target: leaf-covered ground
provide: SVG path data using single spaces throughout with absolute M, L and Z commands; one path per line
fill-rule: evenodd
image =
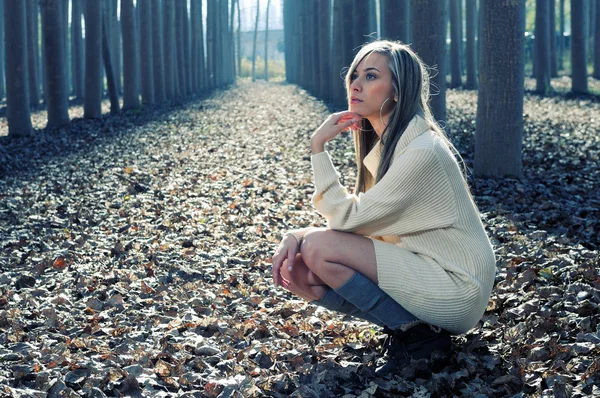
M 474 194 L 497 254 L 497 279 L 491 302 L 481 322 L 468 334 L 454 337 L 452 354 L 435 362 L 417 361 L 390 378 L 375 378 L 372 365 L 380 356 L 380 331 L 371 324 L 320 309 L 271 286 L 269 258 L 283 232 L 294 227 L 324 224 L 309 206 L 312 187 L 307 139 L 328 113 L 327 107 L 294 85 L 240 81 L 236 86 L 178 106 L 134 112 L 98 121 L 74 120 L 69 129 L 20 140 L 1 139 L 0 148 L 0 396 L 83 396 L 318 397 L 469 396 L 536 396 L 577 397 L 600 395 L 599 251 L 600 215 L 600 103 L 587 99 L 525 97 L 524 179 L 470 179 Z M 447 133 L 471 165 L 476 92 L 450 90 Z M 352 185 L 354 161 L 350 137 L 346 135 L 330 147 L 347 185 Z

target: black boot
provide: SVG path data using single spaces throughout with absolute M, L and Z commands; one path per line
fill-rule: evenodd
M 387 363 L 376 369 L 376 376 L 385 376 L 407 364 L 410 364 L 412 359 L 430 358 L 433 351 L 447 351 L 451 345 L 450 333 L 442 329 L 438 332 L 434 331 L 430 325 L 426 324 L 419 324 L 406 331 L 394 330 L 385 327 L 384 330 L 388 335 L 384 343 L 385 355 Z

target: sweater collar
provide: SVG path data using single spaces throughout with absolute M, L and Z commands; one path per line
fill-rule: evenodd
M 430 127 L 426 120 L 420 115 L 415 115 L 408 125 L 398 142 L 395 150 L 394 157 L 398 156 L 409 144 L 412 140 L 420 135 L 424 132 L 430 130 Z M 383 149 L 383 145 L 381 144 L 381 140 L 379 140 L 365 157 L 363 163 L 372 176 L 376 177 Z

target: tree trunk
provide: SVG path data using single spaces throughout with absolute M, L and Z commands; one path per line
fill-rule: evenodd
M 550 78 L 559 76 L 558 75 L 557 50 L 556 27 L 555 21 L 556 17 L 555 9 L 556 7 L 555 0 L 549 0 L 549 29 L 550 51 Z
M 172 100 L 171 99 L 175 98 L 175 67 L 174 58 L 176 54 L 175 50 L 175 21 L 174 4 L 173 0 L 163 0 L 163 5 L 164 19 L 163 23 L 164 27 L 163 38 L 164 64 L 164 75 L 165 93 L 166 99 Z M 193 4 L 202 2 L 192 2 Z
M 120 39 L 121 35 L 118 17 L 118 0 L 111 0 L 111 13 L 109 17 L 110 29 L 110 45 L 112 58 L 112 62 L 114 74 L 117 94 L 123 93 L 123 89 L 121 83 L 122 70 L 121 47 L 121 43 Z
M 549 7 L 548 0 L 536 0 L 535 29 L 535 50 L 534 55 L 536 59 L 535 64 L 536 88 L 536 92 L 542 95 L 546 95 L 551 92 L 550 79 L 550 49 L 548 33 L 549 33 Z
M 461 59 L 461 44 L 462 38 L 460 34 L 460 28 L 462 21 L 460 17 L 459 0 L 450 0 L 449 4 L 450 8 L 450 20 L 451 42 L 450 48 L 451 58 L 451 88 L 456 88 L 462 86 Z
M 198 2 L 190 2 L 190 13 L 191 35 L 191 59 L 192 81 L 192 89 L 194 93 L 200 92 L 199 85 L 199 76 L 200 72 L 199 61 L 199 33 L 198 24 L 199 20 L 198 13 Z
M 320 98 L 327 102 L 331 101 L 332 88 L 331 67 L 332 62 L 331 55 L 331 40 L 330 42 L 331 33 L 330 29 L 331 25 L 330 21 L 331 13 L 330 2 L 326 1 L 319 1 L 317 4 L 316 16 L 318 17 L 317 24 L 318 34 L 318 40 L 315 44 L 318 48 L 319 56 L 318 73 L 316 74 L 320 77 L 319 84 L 319 88 L 318 92 Z
M 582 0 L 571 0 L 571 54 L 572 76 L 572 92 L 577 93 L 588 93 L 587 76 L 587 65 L 586 44 L 585 23 L 586 25 L 585 5 Z
M 162 103 L 166 101 L 164 77 L 164 67 L 163 38 L 164 33 L 161 9 L 162 9 L 160 0 L 152 0 L 152 29 L 153 51 L 153 68 L 155 97 L 155 102 Z
M 424 63 L 430 67 L 434 67 L 438 70 L 431 79 L 432 87 L 431 91 L 432 95 L 430 102 L 434 117 L 437 121 L 444 122 L 446 118 L 446 40 L 447 12 L 446 1 L 442 0 L 412 0 L 411 7 L 411 25 L 412 29 L 411 36 L 413 40 L 413 47 Z
M 26 8 L 27 28 L 27 42 L 29 89 L 29 97 L 31 109 L 38 109 L 40 105 L 39 75 L 38 71 L 39 65 L 39 50 L 37 37 L 35 35 L 35 26 L 38 22 L 38 0 L 25 0 L 27 9 Z
M 184 0 L 184 1 L 181 7 L 182 13 L 181 17 L 182 19 L 183 47 L 183 53 L 182 64 L 184 68 L 185 88 L 185 92 L 187 96 L 193 92 L 191 82 L 191 70 L 190 63 L 191 65 L 190 56 L 191 58 L 190 49 L 190 32 L 188 11 L 187 6 L 187 2 Z
M 465 88 L 470 89 L 477 89 L 477 73 L 476 50 L 477 48 L 475 39 L 476 35 L 475 31 L 477 24 L 477 4 L 476 0 L 466 0 L 466 67 L 467 75 Z
M 101 118 L 102 114 L 101 110 L 102 90 L 102 40 L 102 5 L 100 1 L 94 0 L 85 0 L 85 29 L 86 33 L 85 44 L 86 53 L 85 58 L 85 82 L 84 115 L 85 118 Z
M 155 99 L 154 80 L 152 30 L 152 13 L 151 0 L 138 0 L 137 4 L 140 9 L 140 20 L 141 56 L 140 60 L 141 64 L 142 92 L 142 104 L 155 104 Z
M 371 33 L 369 23 L 370 16 L 369 15 L 371 9 L 370 4 L 371 0 L 353 0 L 353 21 L 352 28 L 354 49 L 354 53 L 357 53 L 360 47 L 367 42 L 372 41 Z M 314 43 L 310 45 L 316 45 Z
M 6 114 L 8 125 L 8 136 L 23 136 L 32 135 L 33 131 L 30 117 L 27 54 L 26 4 L 21 1 L 8 0 L 4 4 L 4 36 L 12 40 L 5 40 L 6 84 Z
M 185 68 L 184 45 L 184 38 L 183 19 L 182 8 L 184 0 L 175 0 L 175 17 L 176 23 L 175 27 L 176 41 L 176 55 L 175 59 L 176 63 L 176 84 L 178 96 L 186 96 L 185 77 Z
M 594 43 L 594 68 L 593 77 L 600 80 L 600 7 L 597 5 L 595 9 L 595 20 Z
M 237 11 L 237 15 L 238 19 L 237 24 L 238 22 L 237 31 L 237 65 L 238 75 L 241 76 L 241 62 L 242 58 L 241 53 L 241 19 L 240 0 L 236 0 Z M 285 27 L 284 25 L 284 29 L 286 29 Z M 287 70 L 287 66 L 286 64 L 286 68 Z M 284 7 L 285 9 L 285 4 Z M 285 15 L 285 10 L 284 13 Z
M 198 5 L 199 34 L 199 55 L 200 77 L 200 89 L 203 90 L 208 87 L 207 81 L 208 81 L 207 73 L 206 68 L 206 61 L 205 56 L 203 19 L 202 3 L 200 1 Z M 239 8 L 239 2 L 238 5 Z
M 257 53 L 256 48 L 257 44 L 258 24 L 259 18 L 260 4 L 260 0 L 256 0 L 256 10 L 255 25 L 253 42 L 252 63 L 252 81 L 256 81 L 256 59 Z
M 63 23 L 63 0 L 41 0 L 40 5 L 42 20 L 42 39 L 45 57 L 44 62 L 47 69 L 47 76 L 46 95 L 48 120 L 47 127 L 51 128 L 63 126 L 69 123 L 68 104 L 68 97 L 66 79 L 66 65 L 64 31 L 66 23 Z
M 82 99 L 84 96 L 84 75 L 83 71 L 84 55 L 83 47 L 82 26 L 81 20 L 82 14 L 82 0 L 72 0 L 71 35 L 71 50 L 73 94 L 76 98 Z
M 108 26 L 110 22 L 110 16 L 109 12 L 105 12 L 103 16 L 102 43 L 102 53 L 107 82 L 108 91 L 111 107 L 110 114 L 118 114 L 120 110 L 119 100 L 113 64 L 113 56 L 111 53 L 112 41 L 109 37 L 108 32 Z
M 264 57 L 264 72 L 265 80 L 268 81 L 268 42 L 269 20 L 269 9 L 271 0 L 267 0 L 266 14 L 265 31 Z
M 217 61 L 216 58 L 216 40 L 217 4 L 217 0 L 207 0 L 207 16 L 206 20 L 207 28 L 206 26 L 207 44 L 207 88 L 211 89 L 215 87 L 217 83 L 216 78 Z
M 564 61 L 565 43 L 564 37 L 565 25 L 565 19 L 564 4 L 565 0 L 560 0 L 559 3 L 560 4 L 559 9 L 559 18 L 560 22 L 559 25 L 560 33 L 559 31 L 558 52 L 558 70 L 563 70 L 564 66 L 563 61 Z
M 123 47 L 122 45 L 123 55 L 123 84 L 124 88 L 123 99 L 123 109 L 134 109 L 139 108 L 140 104 L 139 97 L 139 91 L 137 81 L 137 58 L 139 53 L 137 38 L 135 32 L 137 28 L 137 24 L 134 4 L 132 0 L 121 0 L 121 9 L 120 13 L 121 19 L 121 28 Z
M 333 7 L 333 27 L 332 50 L 332 58 L 333 90 L 332 95 L 334 107 L 338 109 L 346 109 L 348 105 L 345 84 L 346 69 L 351 63 L 353 59 L 353 44 L 350 36 L 347 32 L 347 26 L 350 26 L 352 22 L 352 0 L 334 0 Z M 338 73 L 341 78 L 337 78 Z
M 522 173 L 522 141 L 523 119 L 524 77 L 524 62 L 525 0 L 510 2 L 499 2 L 495 0 L 482 0 L 480 5 L 484 20 L 480 37 L 482 41 L 480 59 L 476 134 L 475 139 L 475 156 L 474 163 L 475 173 L 480 176 L 513 176 L 520 177 Z
M 381 32 L 381 36 L 386 39 L 394 40 L 398 40 L 404 43 L 409 43 L 410 27 L 410 0 L 380 0 L 380 10 Z
M 5 67 L 4 44 L 4 0 L 0 0 L 0 102 L 4 98 L 5 92 L 5 82 L 4 78 L 5 74 Z
M 231 66 L 231 76 L 232 82 L 235 81 L 237 65 L 235 53 L 234 22 L 235 9 L 237 0 L 232 0 L 230 16 L 229 31 L 229 50 L 230 48 L 229 55 L 229 62 Z

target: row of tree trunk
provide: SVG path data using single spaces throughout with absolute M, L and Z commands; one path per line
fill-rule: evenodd
M 475 162 L 475 172 L 480 175 L 509 175 L 520 176 L 522 172 L 521 149 L 523 122 L 524 77 L 525 55 L 524 47 L 525 19 L 525 0 L 508 1 L 480 0 L 478 13 L 474 1 L 467 1 L 467 35 L 468 55 L 467 59 L 468 87 L 479 87 Z M 339 108 L 348 106 L 342 77 L 362 43 L 369 40 L 373 25 L 371 16 L 375 14 L 371 0 L 334 0 L 330 2 L 284 0 L 284 16 L 287 80 L 305 88 L 310 92 Z M 461 0 L 391 0 L 380 2 L 380 12 L 383 37 L 398 40 L 408 41 L 424 62 L 431 68 L 431 105 L 435 118 L 443 123 L 446 117 L 446 40 L 448 19 L 457 27 L 462 19 L 458 8 Z M 478 25 L 481 30 L 479 44 L 474 41 L 474 31 Z M 453 43 L 461 43 L 461 34 L 453 31 Z M 460 67 L 453 56 L 451 60 L 451 71 Z M 462 80 L 462 73 L 457 73 L 453 78 Z M 458 48 L 452 47 L 451 51 L 455 56 Z M 399 23 L 394 24 L 391 13 Z M 476 49 L 481 54 L 475 57 Z M 342 76 L 336 76 L 339 70 Z
M 191 1 L 183 0 L 53 0 L 0 0 L 0 25 L 5 37 L 4 59 L 0 61 L 6 81 L 7 120 L 11 137 L 32 134 L 30 109 L 37 109 L 43 96 L 48 109 L 48 127 L 58 127 L 69 123 L 68 107 L 70 94 L 83 101 L 85 118 L 98 118 L 102 116 L 101 103 L 105 89 L 104 77 L 111 104 L 111 114 L 120 110 L 119 96 L 122 92 L 124 109 L 136 108 L 143 104 L 157 104 L 232 83 L 235 78 L 235 57 L 233 41 L 233 6 L 230 11 L 228 0 Z M 41 42 L 40 46 L 38 27 L 41 16 Z M 70 47 L 71 61 L 69 66 L 67 54 Z M 203 27 L 204 15 L 207 26 Z M 206 48 L 204 36 L 206 30 Z

